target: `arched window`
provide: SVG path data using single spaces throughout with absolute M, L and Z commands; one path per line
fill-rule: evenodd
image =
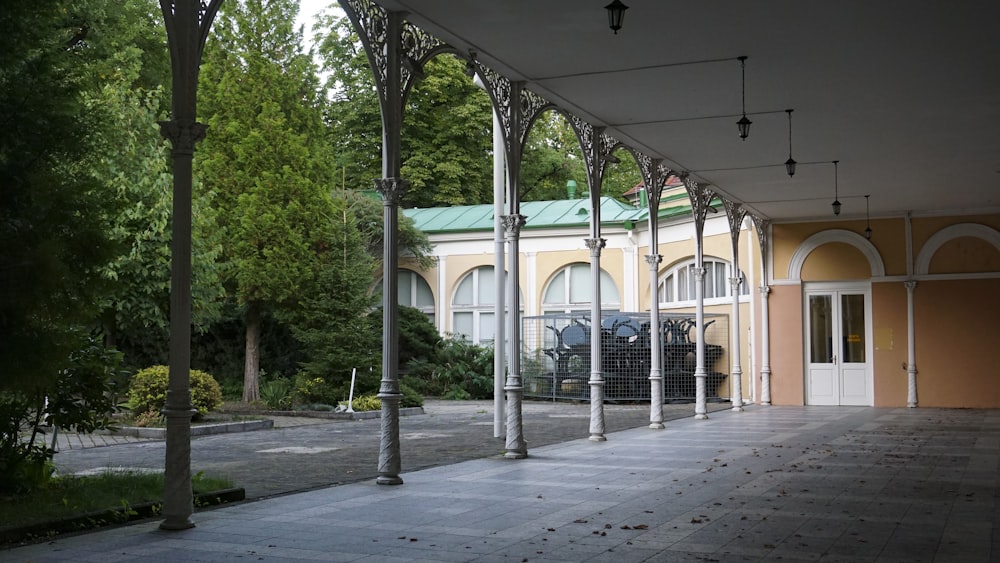
M 558 272 L 551 280 L 544 293 L 542 308 L 544 313 L 568 313 L 574 311 L 589 311 L 592 303 L 592 287 L 590 265 L 584 263 L 570 264 Z M 600 273 L 601 295 L 601 311 L 617 312 L 620 310 L 620 298 L 618 289 L 614 281 L 609 274 L 602 269 Z
M 433 324 L 435 318 L 435 305 L 432 290 L 423 277 L 413 271 L 402 269 L 397 271 L 397 287 L 398 305 L 416 308 L 426 314 Z M 383 283 L 381 279 L 374 288 L 374 294 L 382 294 Z
M 482 266 L 466 274 L 458 283 L 452 301 L 452 319 L 451 332 L 460 335 L 471 343 L 482 344 L 494 343 L 495 338 L 495 306 L 496 278 L 494 266 Z M 523 309 L 523 298 L 521 302 Z
M 694 260 L 689 260 L 678 264 L 661 277 L 658 287 L 659 303 L 666 305 L 690 305 L 694 303 L 696 296 L 695 291 Z M 729 280 L 732 275 L 730 263 L 721 259 L 707 258 L 703 260 L 706 272 L 705 276 L 704 297 L 707 302 L 713 301 L 720 302 L 732 297 L 731 286 Z M 749 295 L 749 289 L 744 272 L 739 271 L 739 275 L 742 281 L 740 285 L 740 295 Z

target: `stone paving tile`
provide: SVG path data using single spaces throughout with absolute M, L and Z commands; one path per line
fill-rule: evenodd
M 749 407 L 745 413 L 715 412 L 709 421 L 678 420 L 662 432 L 641 428 L 610 434 L 608 442 L 594 443 L 584 438 L 534 449 L 527 460 L 511 461 L 494 456 L 404 474 L 404 487 L 380 487 L 369 481 L 300 493 L 198 513 L 194 530 L 168 533 L 155 530 L 155 522 L 58 540 L 50 544 L 0 552 L 0 560 L 65 561 L 96 560 L 191 561 L 299 561 L 306 559 L 337 561 L 784 561 L 988 561 L 1000 559 L 995 539 L 1000 518 L 997 455 L 987 450 L 975 461 L 969 451 L 1000 436 L 1000 425 L 989 426 L 981 421 L 999 419 L 992 411 L 967 411 L 846 408 Z M 929 439 L 905 442 L 906 458 L 889 455 L 902 451 L 893 439 L 922 433 Z M 928 480 L 939 469 L 950 477 L 943 484 Z M 955 434 L 954 446 L 944 447 L 946 434 Z

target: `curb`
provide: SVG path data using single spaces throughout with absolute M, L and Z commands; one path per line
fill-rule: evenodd
M 334 420 L 363 420 L 381 418 L 381 410 L 367 411 L 356 411 L 352 413 L 344 412 L 322 411 L 303 411 L 269 410 L 256 413 L 265 416 L 299 417 L 306 418 L 312 418 Z M 409 416 L 426 414 L 423 407 L 407 407 L 399 409 L 399 416 Z M 235 411 L 219 411 L 222 412 L 237 412 Z
M 200 425 L 191 425 L 191 437 L 230 433 L 246 432 L 273 428 L 274 420 L 253 420 L 235 422 Z M 151 439 L 166 439 L 166 428 L 134 427 L 119 427 L 114 433 L 120 435 Z
M 0 545 L 7 547 L 15 543 L 25 544 L 48 539 L 55 535 L 90 530 L 96 528 L 123 524 L 161 515 L 162 501 L 155 501 L 129 506 L 87 513 L 52 521 L 42 522 L 0 530 Z M 197 509 L 245 500 L 245 488 L 231 488 L 194 495 L 194 508 Z

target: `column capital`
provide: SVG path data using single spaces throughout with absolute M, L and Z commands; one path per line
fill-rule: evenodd
M 195 145 L 204 138 L 207 130 L 207 125 L 198 122 L 193 120 L 176 120 L 164 121 L 158 122 L 160 126 L 160 134 L 171 142 L 174 154 L 184 154 L 191 155 L 194 151 Z
M 398 206 L 402 198 L 405 194 L 410 186 L 410 182 L 401 178 L 389 177 L 391 178 L 379 178 L 374 180 L 375 189 L 383 199 L 383 206 Z
M 771 287 L 767 285 L 763 285 L 758 287 L 758 290 L 761 295 L 766 296 L 771 292 Z
M 917 281 L 915 280 L 907 280 L 905 281 L 904 282 L 904 286 L 907 290 L 912 291 L 914 290 L 917 285 Z
M 649 255 L 645 255 L 645 259 L 647 263 L 651 266 L 656 266 L 662 262 L 662 255 L 658 254 L 651 254 Z
M 526 223 L 526 216 L 518 214 L 501 215 L 501 223 L 507 236 L 517 236 L 522 228 Z
M 606 244 L 606 239 L 602 238 L 589 238 L 584 240 L 587 247 L 590 251 L 591 256 L 600 256 L 601 249 L 605 248 Z

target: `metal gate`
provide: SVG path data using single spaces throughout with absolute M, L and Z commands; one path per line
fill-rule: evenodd
M 526 397 L 554 399 L 590 400 L 591 336 L 593 328 L 590 313 L 553 314 L 523 318 L 522 373 Z M 649 313 L 631 312 L 627 313 L 607 313 L 602 316 L 599 328 L 601 332 L 601 365 L 605 383 L 605 399 L 613 401 L 642 401 L 651 399 L 649 380 L 651 361 L 650 317 Z M 661 350 L 661 368 L 664 378 L 664 401 L 689 401 L 695 399 L 695 380 L 697 333 L 694 314 L 661 313 L 659 319 Z M 729 338 L 728 314 L 705 314 L 705 335 L 706 397 L 719 398 L 719 388 L 727 394 L 728 387 L 721 386 L 728 376 L 728 360 L 725 347 Z

